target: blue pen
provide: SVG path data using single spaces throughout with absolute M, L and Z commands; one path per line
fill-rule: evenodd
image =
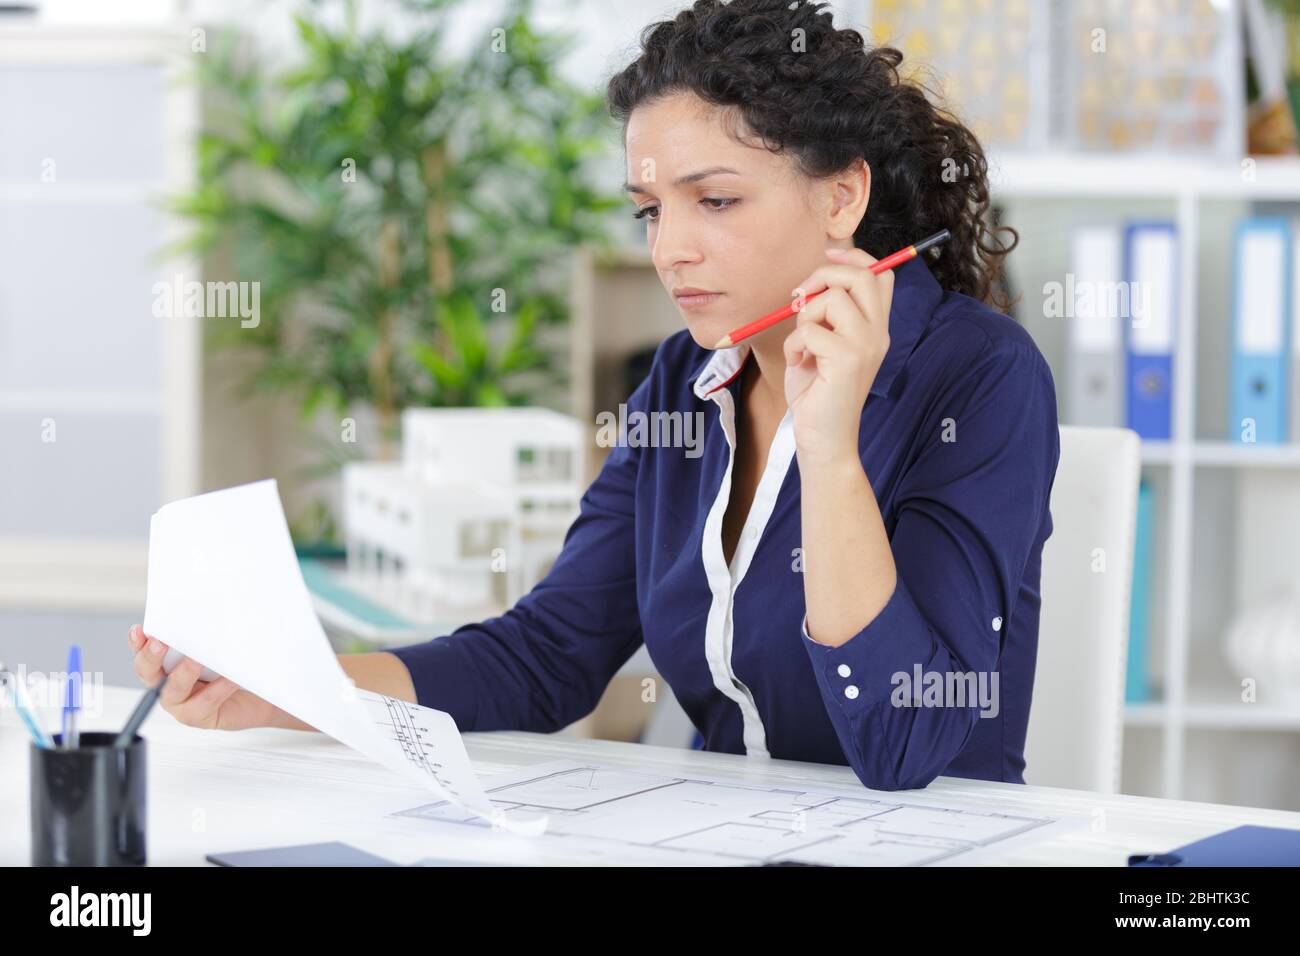
M 16 675 L 0 663 L 0 685 L 11 683 L 15 707 L 37 746 L 43 748 L 51 748 L 53 744 L 38 723 L 25 702 L 21 684 Z
M 81 705 L 81 687 L 82 683 L 81 666 L 81 657 L 79 645 L 74 644 L 70 648 L 68 661 L 65 700 L 63 711 L 63 746 L 68 749 L 75 749 L 79 744 L 79 733 L 77 727 L 78 712 Z

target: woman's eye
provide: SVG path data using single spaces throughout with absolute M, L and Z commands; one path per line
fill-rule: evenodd
M 710 209 L 717 211 L 723 210 L 741 201 L 736 198 L 707 197 L 699 200 L 703 203 L 708 204 Z M 633 218 L 640 220 L 648 217 L 650 222 L 657 221 L 658 206 L 647 206 L 633 213 Z M 653 211 L 654 215 L 650 215 Z

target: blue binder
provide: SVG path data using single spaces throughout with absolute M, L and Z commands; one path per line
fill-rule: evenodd
M 1178 248 L 1176 226 L 1171 222 L 1132 222 L 1125 229 L 1124 256 L 1125 277 L 1130 291 L 1130 320 L 1125 323 L 1127 399 L 1127 425 L 1144 439 L 1167 440 L 1171 437 L 1173 351 L 1179 304 Z M 1151 314 L 1140 314 L 1140 306 L 1146 308 Z
M 1150 648 L 1150 602 L 1152 529 L 1154 505 L 1154 488 L 1149 481 L 1142 479 L 1139 486 L 1134 554 L 1131 605 L 1125 689 L 1125 701 L 1130 704 L 1149 700 L 1148 668 Z
M 1291 267 L 1291 235 L 1287 220 L 1272 217 L 1244 219 L 1237 226 L 1234 244 L 1234 275 L 1231 353 L 1232 363 L 1230 409 L 1227 440 L 1250 443 L 1244 421 L 1254 421 L 1254 443 L 1279 443 L 1288 440 L 1288 407 L 1287 368 L 1290 351 Z
M 1130 855 L 1127 864 L 1133 867 L 1199 866 L 1204 867 L 1300 867 L 1300 830 L 1296 830 L 1250 825 L 1243 825 L 1186 845 L 1167 853 Z

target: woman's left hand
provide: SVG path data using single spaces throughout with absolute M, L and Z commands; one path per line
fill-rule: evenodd
M 786 399 L 793 412 L 796 447 L 801 467 L 859 458 L 858 443 L 862 409 L 889 347 L 888 322 L 894 284 L 892 269 L 878 276 L 868 269 L 877 260 L 863 250 L 826 250 L 832 264 L 819 267 L 798 288 L 807 297 L 823 289 L 827 290 L 796 312 L 796 327 L 784 341 Z

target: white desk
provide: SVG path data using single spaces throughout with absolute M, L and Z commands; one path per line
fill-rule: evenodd
M 384 817 L 386 813 L 433 802 L 431 792 L 408 786 L 400 777 L 320 734 L 281 730 L 217 732 L 184 727 L 157 706 L 142 730 L 148 741 L 148 858 L 154 865 L 204 865 L 205 853 L 338 839 L 406 864 L 424 857 L 532 864 L 571 864 L 550 841 L 539 841 L 460 826 Z M 1087 792 L 941 777 L 923 791 L 907 791 L 913 797 L 937 796 L 1008 811 L 1095 818 L 1097 826 L 1042 843 L 1008 850 L 998 862 L 1011 865 L 1124 865 L 1128 853 L 1163 851 L 1245 822 L 1300 830 L 1300 813 L 1130 796 L 1101 796 Z M 550 735 L 499 732 L 465 735 L 468 752 L 481 775 L 567 757 L 664 773 L 704 773 L 751 781 L 860 786 L 848 767 L 746 757 Z M 0 708 L 0 866 L 29 863 L 29 737 L 12 708 Z M 82 730 L 118 729 L 138 699 L 139 689 L 105 687 L 101 714 L 83 719 Z M 57 728 L 55 710 L 41 713 L 46 729 Z

